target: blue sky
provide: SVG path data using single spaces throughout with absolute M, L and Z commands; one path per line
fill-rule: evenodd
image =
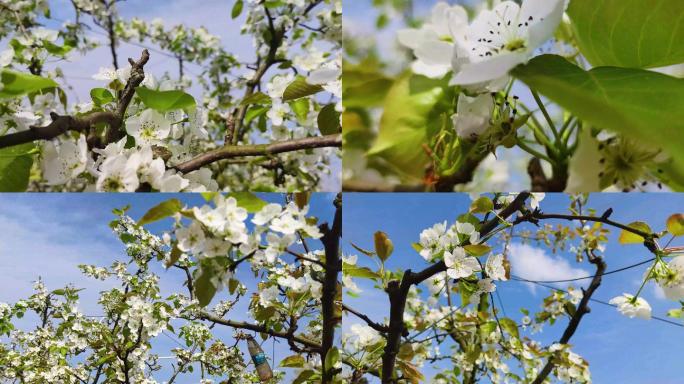
M 129 215 L 137 220 L 150 208 L 162 201 L 175 197 L 189 205 L 203 204 L 203 198 L 198 194 L 0 194 L 0 250 L 0 302 L 12 302 L 32 295 L 32 282 L 41 276 L 48 289 L 56 289 L 71 283 L 86 290 L 81 292 L 79 307 L 84 314 L 92 316 L 101 315 L 97 301 L 100 291 L 109 289 L 115 285 L 115 280 L 100 282 L 83 276 L 77 268 L 77 264 L 91 264 L 108 266 L 115 260 L 127 260 L 124 247 L 108 227 L 108 223 L 115 218 L 111 210 L 131 204 Z M 163 297 L 173 292 L 185 292 L 182 276 L 172 270 L 167 271 L 155 265 L 153 269 L 160 277 L 160 286 Z M 335 194 L 313 194 L 310 212 L 322 222 L 331 220 L 334 213 L 332 202 Z M 277 362 L 292 354 L 285 342 L 275 343 L 275 348 L 270 338 L 263 346 L 267 356 Z M 154 350 L 161 356 L 170 356 L 169 349 L 179 346 L 167 336 L 160 335 L 153 344 Z M 237 272 L 241 282 L 247 286 L 249 294 L 256 291 L 257 282 L 247 265 L 242 265 Z M 252 321 L 247 317 L 249 297 L 242 299 L 227 317 L 237 320 Z M 233 344 L 232 329 L 219 326 L 215 334 L 228 344 Z M 265 201 L 283 203 L 284 197 L 280 194 L 259 194 Z M 32 315 L 26 317 L 17 324 L 23 328 L 35 326 L 36 317 Z M 158 232 L 169 228 L 170 219 L 148 226 L 152 230 Z M 162 360 L 167 366 L 155 377 L 158 381 L 169 380 L 168 360 Z M 190 384 L 198 382 L 198 378 L 188 375 L 180 383 Z M 226 292 L 222 291 L 214 302 L 226 298 Z M 241 345 L 247 358 L 246 345 Z
M 680 384 L 684 369 L 681 364 L 681 344 L 684 337 L 684 328 L 652 320 L 648 321 L 623 317 L 613 308 L 592 302 L 591 313 L 584 318 L 578 331 L 571 341 L 575 351 L 589 360 L 594 383 L 651 384 Z M 411 247 L 410 243 L 418 241 L 421 230 L 445 220 L 451 222 L 468 208 L 471 198 L 465 194 L 348 194 L 344 198 L 344 235 L 343 250 L 345 254 L 357 254 L 350 243 L 369 249 L 373 248 L 372 234 L 378 230 L 385 231 L 393 241 L 396 250 L 386 264 L 390 269 L 419 270 L 429 265 Z M 619 222 L 646 221 L 657 231 L 663 230 L 668 216 L 684 208 L 684 194 L 592 194 L 588 206 L 602 212 L 611 206 L 615 211 L 611 218 Z M 589 275 L 593 269 L 588 262 L 578 264 L 568 252 L 556 255 L 535 246 L 527 247 L 517 245 L 516 259 L 512 260 L 513 273 L 525 277 L 534 272 L 536 280 L 543 280 L 545 276 L 556 278 L 565 275 L 574 277 Z M 540 309 L 541 299 L 550 293 L 548 289 L 511 281 L 499 284 L 497 288 L 504 304 L 506 315 L 519 321 L 522 316 L 518 309 L 524 306 L 534 313 Z M 366 281 L 357 278 L 357 283 L 364 290 L 358 299 L 344 296 L 345 303 L 379 321 L 385 320 L 389 307 L 386 293 L 372 288 Z M 612 231 L 604 257 L 610 270 L 636 263 L 652 257 L 642 245 L 619 245 L 616 240 L 620 231 Z M 625 292 L 636 292 L 645 269 L 641 267 L 605 277 L 603 283 L 593 298 L 606 300 Z M 653 308 L 653 315 L 665 317 L 666 311 L 677 305 L 662 298 L 654 285 L 648 284 L 643 294 Z M 548 194 L 541 204 L 542 209 L 548 213 L 567 213 L 568 196 L 560 194 Z M 531 337 L 548 345 L 559 338 L 567 322 L 563 322 Z M 520 262 L 531 259 L 554 264 L 555 270 L 540 271 L 524 267 Z M 358 259 L 362 265 L 373 267 L 373 261 L 360 254 Z M 359 320 L 353 317 L 344 317 L 344 329 Z M 436 371 L 426 367 L 423 372 L 429 377 Z M 682 245 L 683 240 L 676 240 L 672 245 Z

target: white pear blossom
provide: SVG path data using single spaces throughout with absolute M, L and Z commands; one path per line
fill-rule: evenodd
M 491 115 L 494 109 L 494 99 L 488 94 L 482 94 L 474 97 L 470 97 L 465 95 L 460 95 L 458 99 L 457 113 L 452 116 L 453 124 L 459 137 L 467 139 L 476 138 L 487 130 L 490 126 L 490 121 Z
M 205 234 L 199 222 L 193 221 L 189 226 L 180 228 L 176 230 L 176 237 L 178 241 L 178 249 L 184 252 L 200 253 L 204 250 L 205 244 Z
M 76 142 L 69 140 L 62 141 L 58 146 L 53 141 L 46 142 L 43 146 L 43 158 L 42 165 L 43 175 L 46 179 L 49 185 L 58 185 L 63 184 L 78 176 L 86 170 L 86 166 L 88 162 L 88 152 L 85 135 L 80 135 Z
M 252 219 L 252 223 L 258 226 L 262 226 L 268 223 L 277 216 L 281 213 L 282 209 L 281 205 L 277 204 L 266 204 L 260 211 L 256 213 Z
M 14 49 L 11 47 L 8 48 L 0 52 L 0 67 L 5 67 L 11 64 L 15 54 Z
M 271 120 L 272 124 L 276 126 L 282 126 L 284 121 L 285 116 L 291 111 L 289 104 L 285 103 L 278 99 L 274 99 L 271 108 L 267 113 L 267 117 Z
M 506 270 L 504 264 L 504 254 L 497 254 L 495 255 L 490 255 L 487 260 L 485 266 L 485 270 L 487 274 L 491 279 L 496 280 L 504 281 L 508 280 L 506 276 Z
M 565 0 L 525 0 L 521 6 L 512 1 L 503 1 L 491 10 L 483 10 L 469 26 L 464 44 L 458 44 L 453 61 L 454 76 L 452 83 L 458 85 L 476 85 L 499 80 L 507 77 L 509 71 L 518 65 L 524 63 L 532 57 L 534 51 L 553 36 L 556 27 L 560 24 L 565 7 Z
M 671 300 L 684 300 L 684 256 L 677 256 L 667 263 L 667 268 L 662 277 L 657 278 L 657 281 L 666 297 Z
M 137 145 L 151 145 L 160 143 L 169 136 L 171 129 L 170 122 L 160 113 L 151 109 L 145 109 L 142 113 L 127 120 L 126 125 L 126 130 L 128 134 L 134 137 Z
M 397 34 L 400 43 L 413 51 L 416 59 L 412 64 L 412 72 L 432 78 L 441 78 L 451 70 L 451 61 L 455 42 L 464 41 L 468 23 L 468 16 L 466 10 L 461 6 L 457 5 L 451 6 L 444 2 L 439 2 L 432 10 L 430 19 L 423 24 L 419 29 L 412 28 L 399 30 Z
M 97 191 L 112 192 L 132 192 L 136 191 L 140 183 L 138 178 L 137 171 L 139 164 L 135 158 L 129 160 L 125 155 L 117 155 L 106 159 L 99 167 L 100 171 L 96 185 Z
M 620 313 L 630 318 L 638 317 L 644 319 L 651 319 L 651 308 L 648 302 L 644 298 L 639 297 L 635 300 L 633 295 L 625 293 L 621 296 L 615 297 L 609 301 L 610 304 L 615 305 Z
M 462 247 L 457 247 L 452 252 L 446 251 L 444 253 L 444 261 L 447 267 L 447 275 L 452 278 L 457 279 L 468 277 L 472 275 L 472 274 L 481 270 L 480 264 L 476 258 L 471 256 L 467 256 L 465 251 Z

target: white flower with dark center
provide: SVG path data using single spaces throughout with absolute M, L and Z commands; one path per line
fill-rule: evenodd
M 451 83 L 458 85 L 474 85 L 483 84 L 505 78 L 510 70 L 530 59 L 537 48 L 552 37 L 555 30 L 561 21 L 565 6 L 565 0 L 525 0 L 520 8 L 514 1 L 504 1 L 491 10 L 483 10 L 468 28 L 465 44 L 458 46 L 452 63 L 455 76 Z
M 151 109 L 146 109 L 138 116 L 130 118 L 126 123 L 126 130 L 128 134 L 134 137 L 137 145 L 151 145 L 161 143 L 164 139 L 168 138 L 171 130 L 170 122 L 160 113 Z
M 451 6 L 444 2 L 439 2 L 433 9 L 429 20 L 424 23 L 418 30 L 413 28 L 398 30 L 397 36 L 400 43 L 413 51 L 416 59 L 412 64 L 412 69 L 414 73 L 423 75 L 432 78 L 441 78 L 451 70 L 451 62 L 455 41 L 464 41 L 468 22 L 468 16 L 466 10 L 459 5 Z
M 495 280 L 505 281 L 509 279 L 506 276 L 506 269 L 504 265 L 504 254 L 498 254 L 496 255 L 490 255 L 487 260 L 485 266 L 485 271 L 489 277 Z
M 471 276 L 472 274 L 481 270 L 480 264 L 475 257 L 467 256 L 464 249 L 460 247 L 456 247 L 452 252 L 444 251 L 444 261 L 447 267 L 447 275 L 452 278 L 457 279 Z
M 487 130 L 491 125 L 490 120 L 494 107 L 494 101 L 490 94 L 484 94 L 474 97 L 469 97 L 463 94 L 458 97 L 457 113 L 452 116 L 452 120 L 457 133 L 459 137 L 466 139 L 476 138 Z
M 630 318 L 638 317 L 644 319 L 651 319 L 651 308 L 647 301 L 640 297 L 635 299 L 633 295 L 625 293 L 621 296 L 615 297 L 609 301 L 610 304 L 615 305 L 620 313 Z
M 70 140 L 61 142 L 57 147 L 54 142 L 50 141 L 45 143 L 43 147 L 43 160 L 42 164 L 43 176 L 47 181 L 48 185 L 58 185 L 63 184 L 84 172 L 88 161 L 88 152 L 85 135 L 80 135 L 78 141 L 74 142 Z

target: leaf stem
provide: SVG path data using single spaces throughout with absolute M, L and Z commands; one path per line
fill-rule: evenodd
M 557 142 L 561 141 L 559 133 L 554 124 L 549 114 L 538 93 L 530 88 L 530 90 L 534 98 L 545 118 L 550 127 Z

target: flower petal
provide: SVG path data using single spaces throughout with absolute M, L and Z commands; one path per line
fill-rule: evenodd
M 526 61 L 527 55 L 523 53 L 507 53 L 495 56 L 483 61 L 475 63 L 471 63 L 463 65 L 461 71 L 457 73 L 452 82 L 458 85 L 472 85 L 498 79 L 505 76 L 512 69 L 518 65 Z
M 533 17 L 532 24 L 531 23 L 528 30 L 529 38 L 529 47 L 530 51 L 538 47 L 551 38 L 562 19 L 565 7 L 565 0 L 526 0 L 523 4 L 521 11 L 522 20 L 528 20 L 529 16 Z

